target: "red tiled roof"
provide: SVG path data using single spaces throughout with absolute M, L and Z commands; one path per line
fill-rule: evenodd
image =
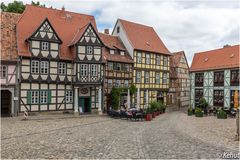
M 106 47 L 104 47 L 103 52 L 103 57 L 104 61 L 112 61 L 128 63 L 133 63 L 133 61 L 129 54 L 128 54 L 126 49 L 125 48 L 123 44 L 117 36 L 107 35 L 109 34 L 98 33 L 100 34 L 98 34 Z M 121 55 L 118 53 L 114 54 L 110 54 L 110 49 L 120 50 L 125 51 L 125 55 Z
M 3 60 L 17 60 L 18 54 L 17 56 L 16 33 L 16 24 L 21 15 L 21 14 L 6 12 L 2 12 L 1 15 L 0 26 L 1 24 L 1 41 L 0 45 L 1 51 L 1 55 L 0 59 Z
M 231 68 L 240 67 L 239 53 L 240 45 L 236 45 L 232 46 L 229 46 L 218 49 L 202 52 L 196 53 L 194 56 L 193 61 L 191 66 L 190 71 L 198 71 L 211 70 L 220 69 Z
M 153 28 L 148 26 L 132 22 L 130 22 L 125 20 L 119 19 L 127 35 L 127 36 L 134 48 L 135 49 L 146 51 L 159 53 L 168 54 L 170 53 L 166 46 L 165 45 L 157 34 Z
M 30 54 L 28 50 L 28 46 L 25 40 L 30 37 L 46 18 L 48 19 L 54 29 L 57 33 L 58 37 L 59 36 L 63 43 L 61 44 L 60 53 L 60 58 L 63 59 L 70 59 L 70 61 L 73 57 L 73 53 L 72 53 L 70 48 L 69 47 L 76 39 L 78 35 L 79 30 L 80 30 L 85 26 L 90 23 L 92 23 L 95 29 L 97 28 L 95 20 L 93 16 L 83 14 L 75 13 L 67 11 L 54 9 L 39 7 L 28 5 L 26 5 L 26 8 L 19 21 L 17 25 L 17 34 L 18 54 L 21 56 L 30 56 Z

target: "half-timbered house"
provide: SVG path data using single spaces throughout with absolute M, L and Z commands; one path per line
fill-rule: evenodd
M 104 109 L 106 110 L 110 107 L 111 103 L 111 90 L 113 86 L 121 88 L 129 88 L 132 83 L 132 78 L 133 60 L 124 46 L 119 37 L 110 35 L 109 34 L 108 30 L 105 30 L 105 33 L 99 33 L 100 36 L 105 46 L 103 50 L 103 57 L 106 62 L 104 76 Z M 122 92 L 124 93 L 121 93 L 120 105 L 124 105 L 124 104 L 127 100 L 127 92 Z
M 17 65 L 18 61 L 16 39 L 16 24 L 21 15 L 21 14 L 2 12 L 1 15 L 1 21 L 0 19 L 1 25 L 1 42 L 0 46 L 1 50 L 1 54 L 0 61 L 1 59 L 0 69 L 0 73 L 1 95 L 1 116 L 6 116 L 15 115 L 18 111 L 17 105 L 18 101 L 17 82 L 17 73 L 18 75 Z
M 27 5 L 23 14 L 17 25 L 17 34 L 18 54 L 20 61 L 20 66 L 19 68 L 20 74 L 19 107 L 21 112 L 25 110 L 32 111 L 72 110 L 76 111 L 80 110 L 83 112 L 90 112 L 92 108 L 97 108 L 96 97 L 102 94 L 97 94 L 97 90 L 101 92 L 103 69 L 101 58 L 101 48 L 102 44 L 100 39 L 98 38 L 95 20 L 93 16 L 75 13 L 67 11 L 63 8 L 60 10 Z
M 232 46 L 227 45 L 222 48 L 203 52 L 197 53 L 194 56 L 192 64 L 190 69 L 191 87 L 191 104 L 193 108 L 198 106 L 200 98 L 204 97 L 211 106 L 217 106 L 226 108 L 233 107 L 234 103 L 233 98 L 234 100 L 234 92 L 237 91 L 239 96 L 239 86 L 240 81 L 239 74 L 239 69 L 240 65 L 239 60 L 239 54 L 240 45 L 236 45 Z
M 167 93 L 169 89 L 169 60 L 170 52 L 159 37 L 153 28 L 145 25 L 135 23 L 120 19 L 118 19 L 113 30 L 112 34 L 119 37 L 125 46 L 130 55 L 134 59 L 133 76 L 133 82 L 137 88 L 140 88 L 140 106 L 145 108 L 146 102 L 146 97 L 148 94 L 148 101 L 150 102 L 154 100 L 162 101 L 166 104 L 166 99 Z M 135 97 L 135 104 L 136 102 L 136 96 Z
M 170 58 L 170 89 L 167 98 L 167 102 L 170 106 L 171 105 L 182 107 L 187 106 L 190 104 L 190 85 L 189 68 L 188 64 L 184 51 L 180 51 L 180 52 L 174 52 Z

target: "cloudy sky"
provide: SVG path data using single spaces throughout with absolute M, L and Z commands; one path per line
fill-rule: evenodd
M 184 50 L 190 64 L 191 64 L 194 53 L 212 49 L 219 48 L 226 44 L 234 45 L 235 44 L 239 44 L 240 28 L 239 18 L 240 16 L 240 0 L 40 0 L 38 1 L 47 6 L 60 9 L 63 5 L 66 10 L 82 13 L 94 15 L 96 19 L 99 31 L 103 31 L 105 27 L 112 30 L 117 19 L 118 18 L 124 19 L 152 26 L 154 27 L 160 37 L 171 52 Z M 31 3 L 31 0 L 23 0 L 24 3 Z M 6 3 L 12 2 L 9 0 L 1 0 Z

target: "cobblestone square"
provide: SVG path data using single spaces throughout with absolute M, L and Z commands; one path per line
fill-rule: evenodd
M 150 122 L 143 121 L 139 122 L 129 121 L 117 119 L 113 119 L 107 116 L 84 116 L 80 117 L 68 116 L 42 116 L 32 117 L 27 121 L 21 121 L 22 117 L 6 118 L 1 118 L 1 158 L 5 159 L 10 158 L 17 158 L 21 159 L 32 158 L 76 158 L 81 159 L 92 158 L 104 159 L 115 158 L 127 158 L 140 159 L 157 158 L 159 159 L 174 158 L 188 159 L 193 158 L 220 158 L 220 154 L 227 152 L 238 153 L 238 143 L 234 141 L 235 123 L 235 119 L 219 120 L 214 117 L 206 117 L 202 118 L 190 117 L 180 111 L 174 111 L 159 116 Z

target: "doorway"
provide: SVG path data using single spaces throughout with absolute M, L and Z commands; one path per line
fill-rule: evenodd
M 10 91 L 6 90 L 1 90 L 1 117 L 3 117 L 10 116 L 11 114 L 11 100 L 12 96 L 11 98 L 12 95 Z
M 89 97 L 80 97 L 79 100 L 79 107 L 82 107 L 82 112 L 85 113 L 90 113 L 91 111 L 91 98 Z

